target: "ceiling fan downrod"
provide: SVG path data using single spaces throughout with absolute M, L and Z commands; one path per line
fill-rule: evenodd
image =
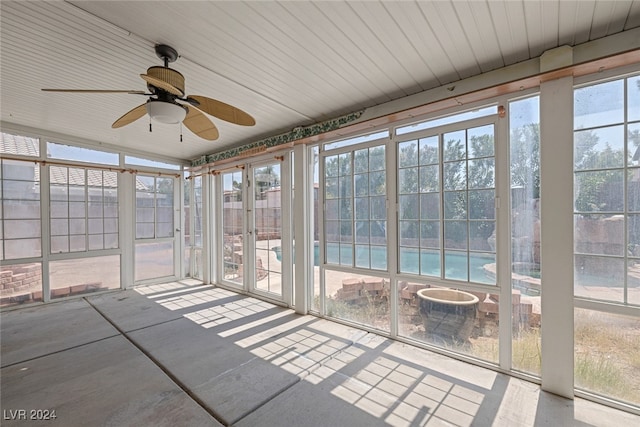
M 178 56 L 178 52 L 173 48 L 167 45 L 161 44 L 155 46 L 155 51 L 157 56 L 164 61 L 164 67 L 168 69 L 168 64 L 177 60 Z

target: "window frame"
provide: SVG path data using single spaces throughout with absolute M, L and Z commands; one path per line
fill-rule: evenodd
M 119 229 L 121 224 L 119 216 L 120 210 L 119 194 L 120 190 L 119 173 L 102 169 L 93 169 L 89 167 L 82 167 L 58 165 L 47 165 L 45 170 L 49 177 L 48 188 L 49 195 L 48 199 L 49 211 L 48 219 L 49 223 L 49 234 L 50 240 L 48 249 L 49 255 L 54 256 L 69 253 L 79 254 L 88 252 L 92 253 L 106 251 L 119 250 L 121 245 Z M 58 200 L 53 197 L 51 190 L 55 187 L 63 187 L 72 188 L 82 188 L 84 209 L 84 216 L 72 217 L 70 213 L 70 191 L 67 192 L 67 216 L 54 216 L 53 203 L 64 203 L 66 200 Z M 90 194 L 92 188 L 100 188 L 100 201 L 96 203 L 101 205 L 101 216 L 92 216 Z M 52 168 L 66 169 L 67 183 L 55 183 L 51 180 Z M 72 168 L 83 172 L 84 184 L 73 184 L 69 182 L 69 172 Z M 67 250 L 53 252 L 53 241 L 55 237 L 64 237 L 68 239 Z M 70 242 L 72 236 L 84 236 L 85 244 L 83 250 L 72 250 Z M 53 220 L 67 220 L 68 227 L 66 233 L 54 234 Z M 84 233 L 71 233 L 71 221 L 84 219 Z M 89 182 L 89 172 L 100 172 L 102 185 L 93 187 Z M 115 187 L 104 187 L 104 173 L 114 174 L 116 181 Z M 102 219 L 102 232 L 98 233 L 91 232 L 91 220 Z M 91 236 L 102 235 L 102 248 L 91 249 Z M 105 233 L 105 223 L 107 219 L 115 219 L 115 232 Z M 117 245 L 113 247 L 105 247 L 105 235 L 115 235 Z M 105 194 L 106 189 L 115 189 L 115 202 L 106 203 Z M 108 205 L 115 208 L 115 216 L 106 216 L 105 210 Z
M 628 236 L 627 223 L 629 212 L 627 203 L 628 179 L 627 172 L 631 170 L 640 170 L 640 165 L 630 166 L 627 162 L 627 130 L 629 123 L 640 124 L 640 120 L 628 121 L 628 102 L 627 79 L 640 76 L 640 72 L 635 64 L 617 69 L 609 70 L 596 75 L 589 75 L 574 79 L 573 84 L 573 95 L 579 89 L 614 81 L 625 80 L 624 86 L 624 103 L 623 122 L 618 122 L 598 125 L 578 130 L 573 125 L 573 135 L 577 131 L 590 130 L 618 126 L 624 126 L 623 134 L 625 145 L 623 149 L 624 153 L 624 161 L 621 167 L 611 168 L 581 169 L 577 171 L 579 173 L 598 171 L 622 171 L 623 179 L 623 205 L 622 212 L 615 212 L 624 216 L 624 247 L 627 247 Z M 625 267 L 623 295 L 623 302 L 596 298 L 575 294 L 575 276 L 574 281 L 573 299 L 575 308 L 587 309 L 609 313 L 636 317 L 640 316 L 640 302 L 636 304 L 628 304 L 628 292 L 627 271 Z M 608 211 L 582 212 L 577 210 L 575 204 L 575 181 L 576 171 L 574 158 L 573 172 L 574 180 L 573 186 L 574 210 L 574 221 L 577 214 L 583 213 L 596 215 L 600 213 L 605 214 L 612 213 Z M 586 254 L 586 256 L 601 256 L 623 260 L 625 266 L 629 259 L 635 259 L 640 262 L 640 257 L 630 258 L 627 250 L 620 256 L 593 254 Z M 573 254 L 574 264 L 576 255 L 585 255 L 575 250 L 575 235 Z M 575 149 L 574 141 L 571 142 Z
M 439 212 L 438 224 L 440 224 L 439 235 L 440 245 L 438 250 L 440 254 L 440 276 L 432 276 L 402 272 L 400 268 L 400 244 L 401 240 L 400 231 L 400 195 L 399 186 L 395 187 L 397 217 L 396 224 L 398 235 L 395 249 L 397 253 L 398 277 L 403 280 L 424 282 L 428 282 L 439 286 L 454 287 L 489 287 L 493 289 L 499 288 L 497 279 L 494 283 L 477 282 L 470 280 L 469 258 L 467 261 L 467 280 L 459 280 L 445 277 L 445 264 L 444 232 L 443 225 L 445 221 L 444 214 L 444 185 L 442 181 L 444 165 L 444 155 L 443 151 L 444 143 L 442 136 L 448 133 L 491 125 L 493 126 L 493 156 L 484 158 L 490 158 L 494 159 L 493 181 L 494 199 L 496 203 L 500 197 L 499 186 L 508 186 L 508 182 L 502 184 L 499 171 L 503 166 L 499 164 L 498 142 L 499 126 L 499 116 L 497 112 L 492 114 L 417 131 L 404 133 L 393 140 L 395 153 L 398 159 L 396 163 L 396 174 L 400 171 L 399 148 L 403 142 L 438 136 L 438 162 L 439 178 L 438 182 Z M 500 233 L 498 220 L 499 214 L 498 210 L 494 209 L 493 221 L 496 234 Z M 496 265 L 498 265 L 501 257 L 496 248 L 493 252 Z M 471 222 L 467 211 L 467 232 Z M 467 243 L 467 254 L 480 251 L 472 251 Z M 488 103 L 487 107 L 496 105 L 495 101 Z M 464 191 L 468 194 L 469 190 L 467 185 Z M 463 159 L 468 162 L 468 156 Z M 455 113 L 447 116 L 454 117 Z M 468 170 L 466 174 L 468 183 Z M 464 110 L 459 114 L 465 114 Z M 467 242 L 470 238 L 467 234 Z M 424 194 L 419 192 L 415 194 Z
M 327 150 L 322 146 L 319 151 L 319 186 L 318 197 L 322 212 L 319 212 L 320 219 L 319 223 L 320 227 L 319 234 L 321 238 L 319 261 L 324 268 L 340 271 L 357 271 L 362 274 L 377 275 L 390 272 L 389 234 L 384 245 L 373 245 L 377 246 L 384 246 L 386 250 L 386 269 L 376 269 L 356 266 L 355 248 L 356 244 L 353 229 L 356 219 L 353 204 L 355 198 L 353 178 L 351 182 L 352 216 L 350 220 L 352 227 L 351 243 L 352 247 L 351 253 L 352 261 L 350 266 L 340 262 L 336 264 L 327 262 L 327 244 L 326 237 L 327 217 L 326 213 L 327 209 L 325 163 L 324 159 L 329 156 L 337 156 L 362 150 L 383 146 L 385 151 L 385 167 L 383 171 L 385 178 L 385 193 L 380 196 L 385 198 L 385 217 L 386 227 L 388 231 L 390 219 L 388 205 L 388 198 L 389 174 L 388 170 L 389 160 L 389 138 L 383 138 L 354 144 L 350 144 Z M 350 161 L 351 165 L 351 174 L 346 176 L 354 177 L 353 164 L 353 156 Z M 356 135 L 341 139 L 345 140 L 360 138 Z M 366 133 L 364 136 L 381 133 L 380 131 Z M 333 142 L 339 143 L 340 139 Z M 368 169 L 367 173 L 372 172 Z

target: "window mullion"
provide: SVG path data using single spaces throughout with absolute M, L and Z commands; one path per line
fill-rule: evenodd
M 439 208 L 440 228 L 439 233 L 440 269 L 440 279 L 444 279 L 445 271 L 445 240 L 444 236 L 445 230 L 445 218 L 444 195 L 444 182 L 445 178 L 444 174 L 445 170 L 444 165 L 444 133 L 438 134 L 439 140 L 438 160 L 439 166 Z
M 90 231 L 89 224 L 89 203 L 90 203 L 89 199 L 88 170 L 85 168 L 83 168 L 84 180 L 84 186 L 83 190 L 84 194 L 84 216 L 85 230 L 84 234 L 85 246 L 85 251 L 83 252 L 88 252 L 90 250 L 90 246 L 89 231 Z
M 355 236 L 356 230 L 355 226 L 356 206 L 354 179 L 355 171 L 355 150 L 350 152 L 350 178 L 349 182 L 350 190 L 351 212 L 351 216 L 350 220 L 351 224 L 351 241 L 352 263 L 352 267 L 356 268 L 356 245 Z

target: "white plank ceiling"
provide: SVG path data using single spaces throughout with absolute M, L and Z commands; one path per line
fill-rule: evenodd
M 247 143 L 386 102 L 539 56 L 546 50 L 562 45 L 576 45 L 640 26 L 640 1 L 521 1 L 211 1 L 121 1 L 15 2 L 1 1 L 1 118 L 4 123 L 30 127 L 134 150 L 179 159 L 190 159 Z M 208 96 L 238 107 L 256 117 L 255 127 L 243 127 L 212 119 L 221 132 L 219 140 L 211 142 L 200 139 L 183 128 L 184 142 L 179 142 L 180 126 L 154 124 L 152 134 L 146 117 L 120 129 L 111 129 L 111 122 L 146 99 L 140 95 L 45 93 L 40 88 L 122 89 L 145 90 L 145 84 L 139 76 L 150 66 L 162 64 L 153 51 L 155 43 L 173 46 L 182 56 L 170 66 L 185 75 L 187 94 Z

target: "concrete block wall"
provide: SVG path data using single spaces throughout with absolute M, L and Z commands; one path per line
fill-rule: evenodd
M 41 288 L 42 284 L 42 271 L 39 263 L 35 263 L 31 264 L 26 264 L 15 266 L 5 266 L 0 273 L 0 293 L 2 296 L 30 291 Z
M 42 300 L 42 271 L 40 263 L 32 263 L 30 264 L 25 264 L 9 266 L 3 266 L 0 272 L 0 306 L 3 306 L 33 300 Z

